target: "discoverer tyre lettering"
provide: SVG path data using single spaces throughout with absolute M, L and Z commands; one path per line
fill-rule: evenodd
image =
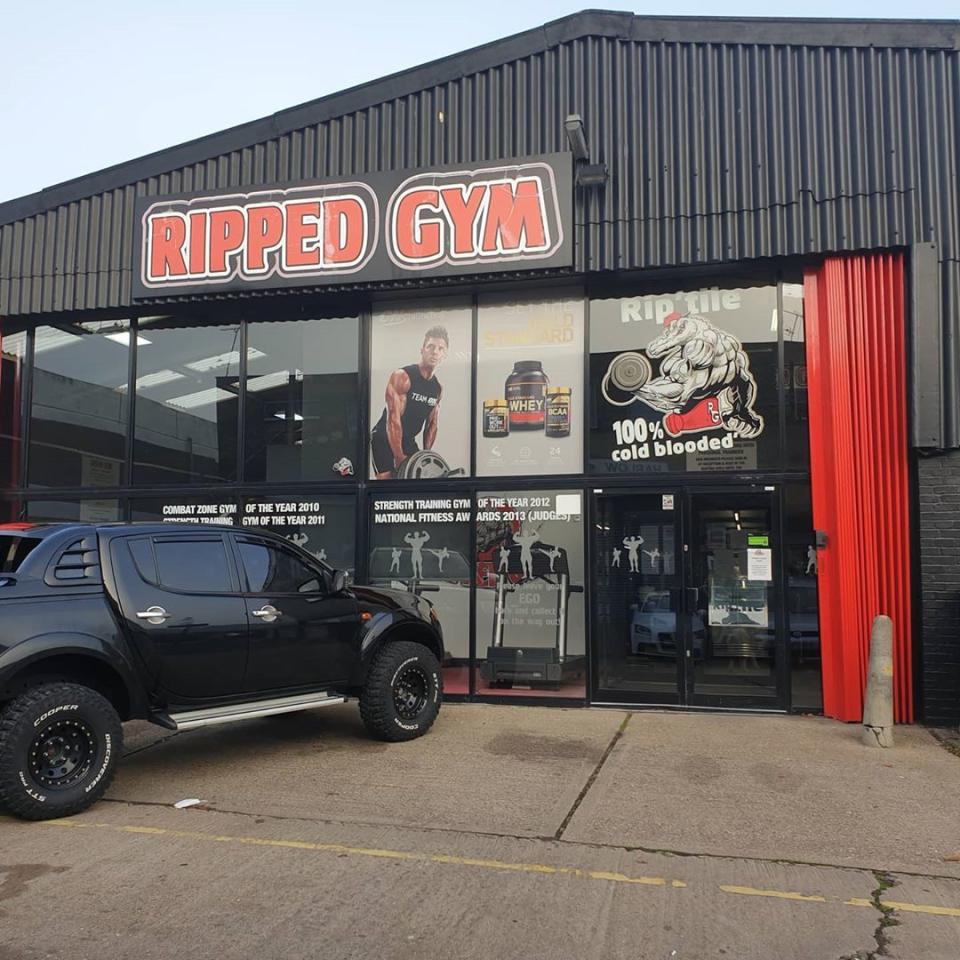
M 0 713 L 0 808 L 22 818 L 36 820 L 67 816 L 84 810 L 101 797 L 111 782 L 122 746 L 122 728 L 116 711 L 106 699 L 94 690 L 75 684 L 59 682 L 40 685 L 25 692 L 6 705 Z
M 429 730 L 439 712 L 442 693 L 442 683 L 439 663 L 429 649 L 418 643 L 407 641 L 389 642 L 377 652 L 369 669 L 360 700 L 361 717 L 369 732 L 380 739 L 391 741 L 405 741 L 421 736 Z

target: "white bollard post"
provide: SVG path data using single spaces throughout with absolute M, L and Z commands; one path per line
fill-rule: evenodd
M 879 615 L 874 620 L 871 635 L 868 675 L 864 699 L 863 742 L 868 746 L 890 747 L 894 745 L 893 730 L 894 724 L 893 701 L 892 622 L 889 616 Z

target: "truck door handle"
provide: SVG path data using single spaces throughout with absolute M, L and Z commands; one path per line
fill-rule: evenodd
M 262 619 L 267 622 L 272 622 L 276 620 L 280 614 L 280 611 L 271 605 L 267 603 L 264 607 L 258 610 L 252 611 L 253 615 Z
M 155 605 L 150 607 L 145 611 L 137 612 L 136 615 L 138 618 L 147 620 L 150 624 L 161 624 L 170 616 L 162 607 Z

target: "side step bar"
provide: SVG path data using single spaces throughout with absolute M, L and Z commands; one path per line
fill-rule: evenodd
M 304 695 L 242 703 L 213 708 L 170 714 L 170 718 L 175 725 L 175 729 L 181 730 L 273 715 L 337 704 L 345 702 L 345 697 L 337 695 L 330 695 L 325 692 L 318 692 Z

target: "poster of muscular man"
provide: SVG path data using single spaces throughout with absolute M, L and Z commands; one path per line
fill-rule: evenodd
M 590 381 L 594 396 L 590 438 L 590 467 L 593 472 L 613 473 L 746 470 L 775 466 L 778 458 L 778 338 L 777 289 L 774 284 L 739 288 L 706 287 L 702 289 L 591 301 Z
M 470 458 L 469 442 L 470 434 L 469 393 L 471 378 L 471 305 L 459 302 L 447 305 L 389 307 L 375 310 L 373 316 L 370 412 L 370 475 L 372 479 L 427 479 L 468 474 Z

